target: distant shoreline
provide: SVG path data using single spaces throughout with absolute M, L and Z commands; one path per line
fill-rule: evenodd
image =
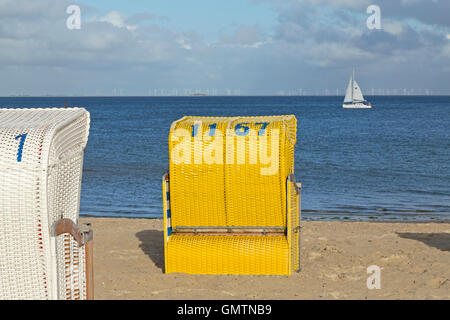
M 52 96 L 48 95 L 40 96 L 0 96 L 0 99 L 7 98 L 193 98 L 197 97 L 208 98 L 212 98 L 253 97 L 280 97 L 278 98 L 299 97 L 344 97 L 344 95 L 277 95 L 273 94 L 271 95 L 179 95 L 147 96 L 134 95 L 112 96 L 98 96 L 94 95 L 80 96 L 70 96 L 58 95 Z M 368 97 L 450 97 L 450 94 L 436 94 L 434 95 L 365 95 Z

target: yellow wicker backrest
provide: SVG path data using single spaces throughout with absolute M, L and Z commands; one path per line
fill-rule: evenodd
M 269 117 L 185 117 L 173 123 L 169 138 L 171 214 L 173 227 L 182 226 L 241 226 L 254 227 L 267 226 L 286 227 L 286 178 L 293 170 L 297 125 L 295 116 L 271 116 Z
M 170 185 L 172 226 L 226 226 L 226 220 L 224 196 L 225 185 L 223 160 L 224 156 L 222 149 L 218 151 L 217 156 L 223 161 L 210 161 L 210 164 L 203 162 L 202 151 L 217 142 L 219 146 L 223 145 L 220 136 L 210 137 L 210 142 L 200 140 L 201 134 L 211 125 L 217 123 L 218 128 L 222 130 L 226 127 L 226 120 L 214 118 L 201 118 L 201 125 L 197 131 L 197 136 L 193 137 L 193 126 L 199 123 L 195 118 L 189 118 L 185 117 L 172 125 L 169 140 L 170 168 Z

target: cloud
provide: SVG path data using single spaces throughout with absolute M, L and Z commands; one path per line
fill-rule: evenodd
M 387 0 L 379 0 L 375 1 L 371 0 L 258 0 L 256 1 L 275 4 L 275 5 L 288 7 L 297 5 L 304 6 L 327 7 L 335 9 L 345 9 L 365 13 L 366 8 L 370 5 L 378 5 L 381 9 L 382 15 L 389 18 L 400 19 L 414 19 L 423 23 L 450 27 L 450 19 L 447 18 L 450 11 L 450 1 L 444 0 Z
M 380 60 L 385 64 L 392 60 L 398 61 L 398 57 L 403 55 L 410 56 L 411 52 L 416 50 L 429 55 L 433 55 L 444 48 L 445 42 L 445 37 L 441 29 L 409 20 L 395 19 L 383 14 L 384 10 L 382 5 L 382 30 L 369 30 L 364 26 L 368 15 L 364 15 L 365 11 L 365 1 L 350 1 L 305 0 L 301 1 L 285 1 L 290 5 L 279 7 L 279 23 L 276 30 L 276 40 L 288 42 L 298 47 L 297 51 L 306 57 L 312 58 L 312 63 L 325 66 L 336 65 L 348 66 L 349 63 L 380 64 Z M 404 6 L 416 6 L 424 2 L 420 0 L 404 2 Z
M 133 30 L 137 29 L 137 25 L 129 25 L 126 23 L 126 19 L 127 20 L 125 15 L 117 11 L 111 11 L 111 12 L 104 16 L 105 17 L 95 18 L 90 21 L 93 21 L 106 22 L 116 27 L 121 28 L 125 28 L 128 30 Z
M 147 12 L 129 15 L 116 10 L 101 15 L 94 7 L 81 5 L 82 25 L 80 30 L 66 29 L 67 8 L 71 3 L 65 0 L 0 0 L 0 95 L 24 93 L 35 94 L 111 94 L 115 88 L 122 88 L 125 94 L 146 94 L 154 88 L 241 88 L 242 93 L 273 93 L 283 88 L 342 88 L 351 68 L 356 66 L 363 85 L 371 87 L 401 86 L 419 88 L 436 86 L 436 90 L 448 90 L 450 57 L 450 32 L 448 20 L 441 18 L 448 12 L 448 1 L 380 1 L 383 30 L 368 30 L 366 26 L 366 8 L 373 1 L 359 0 L 254 0 L 255 4 L 262 1 L 272 3 L 277 16 L 273 29 L 269 31 L 256 25 L 233 25 L 233 31 L 220 34 L 213 40 L 206 40 L 201 33 L 170 29 L 167 23 L 170 18 Z
M 132 21 L 123 13 L 116 11 L 110 12 L 100 17 L 92 8 L 81 6 L 82 16 L 81 30 L 68 30 L 66 26 L 67 13 L 66 8 L 71 4 L 67 0 L 41 0 L 37 1 L 25 0 L 0 0 L 0 78 L 4 84 L 0 89 L 0 94 L 15 94 L 22 91 L 32 94 L 42 93 L 42 87 L 46 86 L 45 93 L 55 94 L 74 91 L 84 87 L 86 92 L 92 86 L 91 82 L 97 82 L 100 91 L 110 95 L 115 85 L 128 85 L 128 92 L 133 91 L 134 82 L 125 83 L 132 78 L 137 69 L 136 78 L 141 77 L 140 81 L 144 82 L 143 75 L 146 71 L 153 78 L 148 80 L 149 85 L 165 78 L 162 73 L 170 74 L 176 68 L 193 35 L 174 32 L 160 26 L 156 23 L 148 23 L 139 27 L 138 20 L 150 17 L 134 16 Z M 89 10 L 91 14 L 86 18 L 85 12 Z M 143 86 L 138 86 L 137 90 L 143 91 Z M 27 77 L 27 81 L 21 81 L 22 77 Z M 64 74 L 65 80 L 61 81 Z
M 244 26 L 239 26 L 232 34 L 228 35 L 223 35 L 220 39 L 220 45 L 225 46 L 238 46 L 246 48 L 258 48 L 263 45 L 271 42 L 271 38 L 262 32 L 262 30 L 257 26 L 253 26 L 248 25 Z
M 187 37 L 183 36 L 179 36 L 176 40 L 176 41 L 180 46 L 182 48 L 186 50 L 192 50 L 192 46 L 188 43 L 189 41 L 189 39 Z

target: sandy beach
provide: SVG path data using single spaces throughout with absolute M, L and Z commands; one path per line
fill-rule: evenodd
M 93 223 L 94 237 L 95 299 L 102 299 L 450 299 L 450 223 L 388 223 L 366 222 L 303 222 L 302 255 L 302 272 L 289 276 L 201 276 L 163 273 L 163 253 L 162 220 L 151 219 L 90 218 L 80 220 Z M 381 268 L 381 289 L 368 290 L 366 283 L 368 277 L 367 266 L 376 265 Z

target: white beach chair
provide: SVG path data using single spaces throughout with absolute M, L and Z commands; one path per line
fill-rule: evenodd
M 92 299 L 93 295 L 92 234 L 90 225 L 78 226 L 82 168 L 84 149 L 88 140 L 90 117 L 86 110 L 79 108 L 68 108 L 64 109 L 0 109 L 0 299 Z

